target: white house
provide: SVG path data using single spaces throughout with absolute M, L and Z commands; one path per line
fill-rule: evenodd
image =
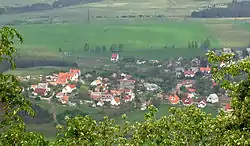
M 115 106 L 119 106 L 120 104 L 120 99 L 118 98 L 112 98 L 111 103 L 110 101 L 111 105 Z
M 144 84 L 144 85 L 148 91 L 155 91 L 159 89 L 159 86 L 155 84 L 147 83 Z
M 219 101 L 219 96 L 218 98 L 217 94 L 213 93 L 215 94 L 210 94 L 207 98 L 207 102 L 214 103 L 218 103 Z
M 104 103 L 103 101 L 99 101 L 97 104 L 97 106 L 101 107 L 105 104 Z
M 146 110 L 147 108 L 147 104 L 145 103 L 143 103 L 141 107 L 141 110 Z
M 65 94 L 61 92 L 60 92 L 56 94 L 56 98 L 60 99 L 63 98 L 63 97 Z
M 94 81 L 89 85 L 94 86 L 101 85 L 103 83 L 99 80 L 96 80 Z
M 65 93 L 70 93 L 74 90 L 76 89 L 76 85 L 71 84 L 66 86 L 62 89 L 62 93 L 67 94 Z

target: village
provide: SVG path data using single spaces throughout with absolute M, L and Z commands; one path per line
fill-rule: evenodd
M 197 58 L 185 59 L 182 56 L 173 60 L 164 63 L 158 60 L 137 60 L 133 63 L 137 66 L 148 64 L 147 65 L 153 66 L 157 69 L 163 70 L 164 74 L 170 73 L 174 75 L 177 83 L 166 83 L 162 81 L 155 82 L 151 79 L 148 80 L 136 77 L 131 74 L 126 73 L 119 70 L 110 72 L 110 75 L 102 76 L 94 75 L 88 72 L 81 73 L 81 69 L 71 69 L 67 72 L 60 72 L 49 75 L 41 75 L 37 78 L 30 75 L 23 77 L 19 76 L 20 82 L 25 82 L 29 85 L 23 89 L 25 95 L 38 101 L 43 100 L 50 102 L 55 102 L 63 106 L 75 106 L 83 104 L 87 104 L 93 108 L 101 108 L 107 106 L 110 108 L 119 108 L 119 106 L 123 104 L 132 103 L 137 108 L 141 110 L 146 110 L 149 105 L 154 104 L 153 100 L 157 100 L 161 103 L 168 104 L 174 106 L 186 106 L 195 105 L 199 108 L 206 108 L 207 105 L 213 105 L 225 111 L 231 111 L 230 102 L 230 98 L 227 93 L 218 87 L 219 85 L 211 78 L 211 69 L 206 59 Z M 120 53 L 113 53 L 108 61 L 111 63 L 118 63 L 121 59 Z M 242 51 L 236 50 L 237 61 L 250 56 L 250 48 L 246 49 L 248 54 L 244 56 Z M 199 89 L 203 91 L 198 91 L 198 81 L 202 79 L 207 80 L 210 84 L 208 85 L 203 84 L 204 89 Z M 216 51 L 217 54 L 224 53 L 229 54 L 234 52 L 229 48 L 225 48 L 220 51 Z M 79 93 L 81 89 L 86 89 L 86 93 L 84 99 L 77 99 Z M 167 84 L 174 84 L 167 90 L 164 88 Z M 229 64 L 222 62 L 219 66 L 219 68 Z M 36 80 L 35 84 L 31 84 L 30 80 Z M 216 91 L 213 89 L 218 88 Z M 207 92 L 204 94 L 201 92 Z

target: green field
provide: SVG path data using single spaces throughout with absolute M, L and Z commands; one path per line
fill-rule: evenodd
M 20 76 L 28 76 L 26 75 L 39 76 L 40 74 L 44 74 L 47 75 L 53 72 L 58 71 L 67 71 L 70 69 L 67 67 L 58 67 L 52 66 L 54 67 L 50 66 L 45 66 L 41 67 L 37 67 L 23 68 L 18 68 L 14 70 L 9 70 L 4 73 Z
M 91 47 L 101 46 L 104 45 L 109 46 L 112 44 L 124 44 L 126 49 L 149 49 L 150 47 L 155 48 L 163 48 L 168 43 L 171 47 L 174 43 L 176 48 L 186 48 L 189 42 L 193 40 L 202 41 L 208 36 L 212 36 L 212 44 L 215 46 L 219 46 L 219 43 L 215 36 L 199 22 L 187 22 L 168 21 L 160 24 L 153 23 L 143 24 L 122 24 L 118 25 L 112 24 L 107 24 L 103 25 L 99 24 L 89 25 L 91 26 L 80 24 L 62 24 L 48 25 L 44 24 L 30 25 L 22 25 L 16 27 L 18 31 L 22 34 L 25 39 L 24 45 L 28 46 L 42 46 L 47 47 L 53 49 L 58 49 L 58 47 L 69 49 L 70 52 L 72 48 L 78 49 L 82 48 L 87 41 Z

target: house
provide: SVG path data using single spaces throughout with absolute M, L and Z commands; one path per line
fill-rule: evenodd
M 214 103 L 218 103 L 219 101 L 219 96 L 218 98 L 217 94 L 213 93 L 215 94 L 210 94 L 207 98 L 207 102 Z
M 100 99 L 100 100 L 105 101 L 110 101 L 115 97 L 111 94 L 107 93 L 102 93 Z
M 93 100 L 97 100 L 101 98 L 101 93 L 99 92 L 91 92 L 90 96 Z
M 144 84 L 144 85 L 147 91 L 155 91 L 159 89 L 159 86 L 155 84 L 147 83 Z
M 195 93 L 196 91 L 196 89 L 190 88 L 185 88 L 187 89 L 189 93 Z
M 62 98 L 65 94 L 61 92 L 59 92 L 56 94 L 56 98 L 60 98 L 58 99 Z
M 40 88 L 36 88 L 33 93 L 34 96 L 39 96 L 37 95 L 42 96 L 46 96 L 47 94 L 46 89 Z
M 211 68 L 207 67 L 200 67 L 200 72 L 204 73 L 208 73 L 209 74 L 211 70 Z
M 202 100 L 199 102 L 198 103 L 198 108 L 202 108 L 206 107 L 206 100 L 202 99 L 204 100 Z
M 194 102 L 192 98 L 184 98 L 183 97 L 182 102 L 184 106 L 189 106 L 193 104 Z
M 119 106 L 120 104 L 120 99 L 116 97 L 114 98 L 112 98 L 111 103 L 111 105 L 115 106 Z
M 248 56 L 250 56 L 250 48 L 246 48 L 247 53 L 248 51 Z
M 226 104 L 226 105 L 224 109 L 225 112 L 230 112 L 234 110 L 232 109 L 230 103 Z
M 81 75 L 81 71 L 78 69 L 70 69 L 69 73 L 75 73 L 76 78 L 79 78 Z
M 232 54 L 232 52 L 231 48 L 223 48 L 223 53 L 226 54 Z
M 58 77 L 56 81 L 56 84 L 60 85 L 64 85 L 68 82 L 68 78 L 69 78 L 67 73 L 60 73 L 59 72 Z
M 195 76 L 195 72 L 193 71 L 184 71 L 184 76 L 187 78 L 193 78 Z
M 62 89 L 62 93 L 66 94 L 64 93 L 70 93 L 74 90 L 76 89 L 76 85 L 72 84 L 70 84 L 66 86 Z
M 98 101 L 97 106 L 101 107 L 105 104 L 104 103 L 103 101 Z
M 46 89 L 48 88 L 48 83 L 38 83 L 37 88 Z
M 33 85 L 31 85 L 30 88 L 31 89 L 35 90 L 37 87 L 37 85 L 35 84 Z
M 147 103 L 145 102 L 146 103 L 142 103 L 141 108 L 141 110 L 146 110 L 147 108 Z
M 64 104 L 68 104 L 69 102 L 69 96 L 65 96 L 67 95 L 63 96 L 64 97 L 60 98 L 61 103 Z
M 96 80 L 94 81 L 89 85 L 93 86 L 97 86 L 102 84 L 103 83 L 99 80 Z
M 180 98 L 176 95 L 172 96 L 171 94 L 168 98 L 169 102 L 174 105 L 179 103 L 180 102 Z
M 129 102 L 133 100 L 131 96 L 132 95 L 125 95 L 123 98 L 123 99 L 125 102 L 125 103 Z
M 120 84 L 120 88 L 125 89 L 133 89 L 134 87 L 135 80 L 129 79 L 123 78 L 125 79 L 121 79 L 119 80 Z
M 111 61 L 118 61 L 119 59 L 119 54 L 115 53 L 114 52 L 111 56 Z

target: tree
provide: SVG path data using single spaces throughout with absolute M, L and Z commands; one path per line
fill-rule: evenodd
M 61 53 L 62 51 L 61 47 L 60 49 L 59 47 L 58 52 Z
M 34 112 L 31 107 L 31 103 L 22 95 L 22 88 L 19 83 L 15 76 L 7 74 L 0 73 L 0 113 L 1 111 L 0 118 L 0 141 L 1 145 L 41 145 L 47 145 L 47 143 L 44 139 L 44 137 L 37 133 L 33 132 L 26 132 L 25 125 L 23 121 L 18 114 L 20 111 L 24 111 L 30 115 L 34 116 Z M 14 54 L 16 50 L 14 46 L 14 39 L 21 43 L 23 42 L 23 38 L 15 29 L 8 27 L 2 27 L 0 30 L 0 63 L 4 60 L 8 61 L 11 65 L 12 69 L 15 69 L 15 63 L 13 60 Z
M 198 48 L 198 44 L 197 41 L 194 41 L 194 48 Z
M 86 52 L 89 52 L 90 48 L 88 43 L 85 43 L 84 48 L 85 53 Z
M 119 51 L 122 51 L 124 47 L 124 45 L 123 44 L 119 44 L 118 47 Z
M 206 38 L 203 44 L 203 48 L 206 49 L 207 49 L 211 46 L 211 42 L 209 38 Z
M 78 92 L 79 99 L 83 99 L 86 100 L 91 99 L 89 97 L 88 88 L 84 86 L 82 86 L 79 90 L 79 94 Z
M 189 42 L 188 44 L 188 48 L 191 48 L 191 44 Z
M 107 50 L 105 45 L 102 46 L 102 51 L 105 52 L 107 51 L 105 50 Z

